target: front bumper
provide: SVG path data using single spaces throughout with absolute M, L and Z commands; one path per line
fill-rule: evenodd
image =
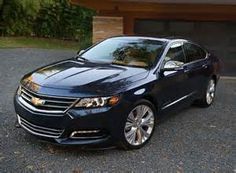
M 77 109 L 73 108 L 64 113 L 60 114 L 53 114 L 36 112 L 31 110 L 25 106 L 18 100 L 18 96 L 15 96 L 14 100 L 15 110 L 17 115 L 18 121 L 22 128 L 23 128 L 30 133 L 41 138 L 41 139 L 58 144 L 65 145 L 71 145 L 100 146 L 104 147 L 112 145 L 119 141 L 122 136 L 123 131 L 123 127 L 125 123 L 127 113 L 129 109 L 130 103 L 123 101 L 113 107 L 108 107 L 85 109 Z M 78 131 L 77 136 L 72 137 L 71 134 Z

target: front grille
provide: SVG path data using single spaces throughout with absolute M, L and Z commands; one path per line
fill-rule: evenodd
M 18 121 L 21 126 L 22 127 L 26 130 L 32 134 L 45 137 L 54 138 L 59 138 L 63 132 L 63 130 L 61 129 L 56 129 L 44 127 L 33 124 L 17 115 Z
M 32 110 L 37 112 L 54 113 L 62 113 L 69 109 L 76 101 L 77 100 L 76 98 L 58 97 L 48 96 L 44 96 L 37 94 L 22 87 L 21 88 L 21 92 L 19 96 L 19 100 L 23 105 Z

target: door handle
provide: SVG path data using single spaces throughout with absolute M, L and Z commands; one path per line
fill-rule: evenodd
M 185 67 L 184 70 L 185 73 L 189 72 L 191 70 L 189 68 Z
M 189 69 L 185 69 L 184 72 L 186 73 L 190 71 Z
M 201 68 L 204 68 L 205 69 L 209 67 L 205 64 L 201 66 L 203 67 Z

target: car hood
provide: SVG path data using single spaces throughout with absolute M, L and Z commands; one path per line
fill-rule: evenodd
M 23 79 L 21 83 L 30 89 L 42 94 L 57 95 L 62 95 L 59 93 L 63 93 L 63 95 L 72 96 L 83 96 L 102 95 L 113 94 L 119 92 L 136 81 L 143 79 L 148 75 L 148 70 L 140 68 L 123 66 L 119 66 L 110 64 L 105 64 L 86 62 L 71 60 L 67 60 L 41 68 L 27 75 Z

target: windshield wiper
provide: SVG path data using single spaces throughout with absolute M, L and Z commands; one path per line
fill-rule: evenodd
M 84 61 L 89 62 L 89 60 L 85 58 L 80 56 L 76 56 L 76 58 Z

